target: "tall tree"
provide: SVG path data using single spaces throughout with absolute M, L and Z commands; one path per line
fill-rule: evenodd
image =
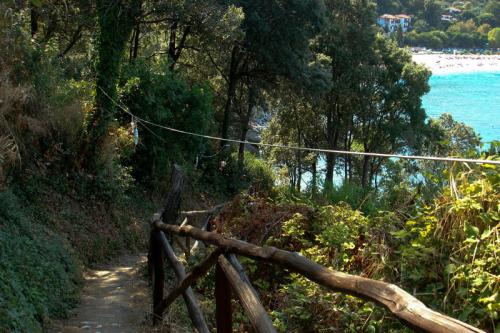
M 221 134 L 222 138 L 227 138 L 229 134 L 230 121 L 237 85 L 240 80 L 247 82 L 251 81 L 259 85 L 273 83 L 279 77 L 285 77 L 291 79 L 299 79 L 304 73 L 311 56 L 309 49 L 309 40 L 319 29 L 323 22 L 324 7 L 322 0 L 293 1 L 289 0 L 236 0 L 227 3 L 243 9 L 244 17 L 241 28 L 244 33 L 241 40 L 236 41 L 232 48 L 230 60 L 227 69 L 227 92 Z
M 360 84 L 363 79 L 362 65 L 369 63 L 373 52 L 372 45 L 375 37 L 374 20 L 374 8 L 369 1 L 361 0 L 342 0 L 338 1 L 330 0 L 327 4 L 329 17 L 328 26 L 318 39 L 317 52 L 325 54 L 330 60 L 330 68 L 333 82 L 332 87 L 325 100 L 324 109 L 326 121 L 325 134 L 328 149 L 337 150 L 343 144 L 345 149 L 350 149 L 352 142 L 351 130 L 356 109 L 360 107 L 359 100 L 363 97 L 360 93 Z M 326 171 L 325 188 L 329 190 L 333 185 L 334 170 L 337 158 L 334 154 L 326 154 Z
M 375 56 L 372 63 L 365 67 L 365 79 L 361 83 L 361 108 L 357 116 L 356 139 L 361 144 L 364 151 L 375 152 L 403 152 L 418 149 L 421 143 L 420 134 L 424 130 L 426 114 L 421 105 L 421 97 L 429 91 L 428 80 L 430 76 L 430 72 L 422 66 L 414 63 L 411 58 L 411 54 L 407 50 L 399 48 L 395 42 L 379 35 L 374 44 Z M 360 184 L 364 187 L 371 186 L 373 176 L 380 171 L 382 161 L 373 157 L 365 156 L 362 162 L 360 173 Z
M 134 26 L 134 18 L 140 10 L 140 0 L 115 0 L 111 1 L 99 0 L 97 2 L 98 33 L 97 40 L 96 87 L 95 108 L 88 124 L 88 128 L 89 142 L 86 148 L 86 155 L 89 159 L 90 165 L 94 168 L 98 167 L 98 154 L 108 133 L 109 127 L 115 116 L 115 101 L 117 97 L 116 84 L 127 41 Z
M 321 123 L 323 119 L 317 107 L 318 96 L 309 90 L 305 90 L 289 84 L 283 84 L 274 92 L 279 96 L 287 96 L 277 98 L 272 102 L 273 117 L 263 136 L 265 142 L 273 144 L 315 148 L 321 148 L 324 142 Z M 265 156 L 278 167 L 286 170 L 290 188 L 301 191 L 304 180 L 309 179 L 311 193 L 316 194 L 318 185 L 318 170 L 319 153 L 295 150 L 286 150 L 277 148 L 265 149 Z M 310 173 L 310 177 L 305 177 L 305 173 Z
M 425 0 L 424 5 L 424 17 L 427 23 L 432 27 L 439 27 L 441 23 L 441 15 L 442 9 L 440 4 L 434 0 Z

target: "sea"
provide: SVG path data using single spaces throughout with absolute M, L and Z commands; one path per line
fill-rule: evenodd
M 500 140 L 500 71 L 494 72 L 458 73 L 432 75 L 430 79 L 430 84 L 431 90 L 423 99 L 423 105 L 429 117 L 437 118 L 444 113 L 449 113 L 456 120 L 464 123 L 472 127 L 481 137 L 483 142 L 487 143 L 496 140 Z

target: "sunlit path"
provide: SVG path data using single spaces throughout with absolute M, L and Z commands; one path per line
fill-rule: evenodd
M 145 266 L 146 256 L 135 256 L 127 255 L 122 257 L 112 265 L 104 266 L 98 269 L 88 271 L 85 277 L 85 285 L 82 294 L 81 303 L 74 311 L 75 315 L 64 321 L 55 323 L 53 328 L 49 332 L 58 333 L 88 332 L 117 333 L 138 332 L 146 317 L 145 312 L 148 308 L 147 283 L 142 275 L 141 268 Z

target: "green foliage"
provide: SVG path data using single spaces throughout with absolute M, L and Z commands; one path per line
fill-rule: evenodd
M 441 5 L 437 2 L 434 0 L 425 0 L 424 3 L 424 17 L 427 22 L 430 26 L 435 27 L 440 25 L 441 9 Z
M 490 30 L 488 34 L 488 42 L 491 48 L 500 48 L 500 28 L 495 28 L 491 30 Z
M 442 155 L 475 156 L 479 147 L 481 146 L 481 140 L 479 135 L 469 126 L 463 123 L 456 121 L 449 113 L 444 113 L 437 118 L 429 120 L 430 128 L 433 132 L 428 143 L 426 143 L 427 148 L 433 150 L 431 154 Z
M 121 100 L 128 108 L 130 112 L 148 121 L 186 131 L 202 134 L 206 134 L 211 130 L 213 113 L 211 105 L 211 95 L 207 86 L 190 86 L 177 75 L 169 71 L 165 64 L 156 69 L 139 63 L 124 69 L 124 76 L 120 90 Z M 207 140 L 172 132 L 149 125 L 140 123 L 138 126 L 140 139 L 139 144 L 124 162 L 132 165 L 134 177 L 142 181 L 160 181 L 167 178 L 170 162 L 193 164 L 198 156 L 203 155 L 206 150 Z M 124 122 L 132 120 L 122 112 L 121 118 Z
M 87 130 L 89 134 L 89 142 L 86 148 L 87 165 L 93 171 L 98 171 L 101 167 L 101 155 L 104 143 L 108 135 L 109 128 L 114 118 L 116 108 L 114 102 L 117 96 L 116 85 L 119 76 L 122 59 L 126 44 L 133 27 L 134 20 L 139 11 L 140 5 L 140 1 L 136 0 L 116 0 L 111 2 L 102 0 L 98 0 L 96 4 L 98 28 L 99 26 L 96 46 L 97 52 L 97 60 L 95 68 L 96 76 L 96 85 L 95 108 L 88 122 Z
M 402 12 L 412 16 L 412 31 L 405 34 L 404 43 L 407 45 L 425 47 L 434 49 L 451 48 L 485 48 L 488 44 L 483 32 L 478 31 L 477 26 L 487 24 L 494 28 L 499 26 L 498 16 L 500 6 L 496 0 L 488 1 L 469 1 L 465 2 L 449 1 L 436 1 L 432 0 L 418 1 L 377 0 L 378 10 L 379 15 L 386 14 L 396 14 Z M 441 21 L 441 15 L 448 12 L 451 7 L 458 9 L 462 12 L 453 14 L 453 22 Z
M 251 192 L 267 196 L 272 195 L 275 182 L 274 172 L 271 166 L 264 160 L 257 157 L 253 154 L 245 151 L 244 165 L 242 179 L 245 185 L 249 188 Z
M 23 209 L 16 196 L 9 192 L 0 192 L 0 331 L 19 332 L 42 332 L 41 323 L 50 316 L 61 317 L 67 315 L 67 311 L 77 302 L 80 283 L 80 265 L 75 259 L 69 246 L 62 241 L 58 236 L 45 227 L 33 222 L 29 216 L 23 213 Z
M 401 204 L 394 212 L 374 211 L 367 215 L 345 203 L 340 202 L 329 206 L 320 206 L 299 195 L 278 195 L 279 202 L 267 205 L 258 200 L 250 204 L 240 200 L 236 205 L 240 212 L 227 212 L 225 222 L 234 236 L 239 229 L 243 235 L 251 235 L 250 241 L 260 240 L 263 244 L 297 252 L 331 269 L 393 283 L 412 293 L 430 307 L 488 331 L 494 331 L 498 316 L 500 301 L 498 279 L 500 263 L 498 259 L 499 244 L 498 231 L 500 224 L 500 176 L 496 167 L 485 166 L 463 173 L 455 173 L 451 178 L 453 182 L 444 193 L 427 202 L 420 201 L 417 205 L 408 208 Z M 292 274 L 258 263 L 249 266 L 249 274 L 270 306 L 270 312 L 275 325 L 283 332 L 299 332 L 324 330 L 354 332 L 364 331 L 377 332 L 400 332 L 408 329 L 378 306 L 352 297 L 327 291 L 298 274 Z M 289 216 L 279 222 L 276 216 Z M 401 187 L 399 194 L 408 191 Z M 381 208 L 379 201 L 373 204 Z M 280 228 L 272 230 L 279 223 Z
M 453 30 L 446 32 L 438 30 L 434 30 L 426 32 L 418 33 L 414 31 L 408 33 L 404 38 L 404 44 L 412 46 L 419 46 L 436 49 L 449 48 L 482 48 L 486 46 L 486 41 L 483 35 L 476 31 L 470 32 L 455 31 Z
M 337 149 L 446 155 L 477 156 L 478 137 L 473 131 L 445 116 L 426 125 L 420 97 L 427 92 L 429 72 L 411 62 L 411 54 L 376 33 L 374 8 L 370 1 L 330 0 L 144 1 L 134 0 L 96 1 L 6 1 L 0 2 L 0 40 L 5 47 L 0 51 L 0 183 L 17 191 L 0 193 L 0 331 L 38 331 L 46 316 L 63 315 L 74 299 L 78 269 L 65 238 L 82 261 L 89 265 L 112 256 L 122 249 L 140 247 L 143 239 L 141 220 L 131 211 L 152 212 L 134 186 L 135 178 L 150 187 L 163 188 L 170 163 L 184 164 L 196 176 L 195 192 L 209 188 L 208 201 L 221 191 L 225 196 L 246 190 L 251 194 L 240 201 L 230 228 L 241 228 L 250 239 L 293 250 L 334 269 L 400 284 L 435 308 L 491 330 L 498 319 L 498 171 L 484 167 L 481 174 L 458 174 L 458 165 L 449 170 L 420 163 L 355 158 L 278 150 L 266 152 L 267 161 L 246 153 L 242 169 L 235 155 L 218 149 L 201 140 L 139 122 L 139 144 L 135 147 L 128 114 L 117 111 L 113 98 L 146 121 L 201 134 L 213 133 L 220 126 L 228 137 L 244 137 L 255 110 L 276 111 L 263 139 L 269 143 Z M 248 265 L 271 310 L 276 324 L 282 331 L 401 331 L 401 325 L 375 305 L 326 291 L 299 276 L 258 264 Z M 379 11 L 413 15 L 415 32 L 397 34 L 398 42 L 433 47 L 484 47 L 488 36 L 497 33 L 499 10 L 498 0 L 465 2 L 378 0 Z M 455 25 L 443 24 L 438 16 L 451 4 L 463 9 Z M 331 187 L 322 198 L 317 186 L 325 158 Z M 342 172 L 346 182 L 333 189 L 333 172 Z M 82 168 L 88 157 L 97 159 L 93 170 Z M 311 173 L 310 193 L 300 187 Z M 275 170 L 284 170 L 277 192 Z M 209 290 L 213 282 L 209 276 L 199 290 Z M 498 144 L 491 144 L 488 155 L 498 154 Z M 273 200 L 251 199 L 256 194 Z M 219 114 L 227 115 L 226 127 Z
M 388 224 L 396 216 L 389 214 L 375 218 L 368 218 L 359 211 L 351 209 L 345 202 L 336 205 L 320 207 L 312 217 L 297 214 L 282 224 L 282 234 L 278 237 L 273 237 L 268 240 L 268 244 L 297 252 L 331 269 L 374 278 L 394 278 L 390 265 L 391 250 L 388 241 L 391 230 L 397 230 L 397 223 Z M 384 319 L 385 311 L 375 306 L 352 297 L 327 291 L 298 274 L 291 274 L 285 278 L 275 297 L 283 302 L 271 313 L 275 322 L 282 332 L 321 331 L 319 330 L 356 332 L 363 331 L 367 325 L 382 331 L 390 331 L 394 328 L 403 329 L 396 321 Z M 275 281 L 277 276 L 273 274 Z
M 405 229 L 395 234 L 405 245 L 401 245 L 402 265 L 402 283 L 414 289 L 424 302 L 442 310 L 462 320 L 477 326 L 494 329 L 494 323 L 498 322 L 500 305 L 498 277 L 500 264 L 498 257 L 499 245 L 498 229 L 500 225 L 500 209 L 499 202 L 500 178 L 497 167 L 485 166 L 478 172 L 471 172 L 458 175 L 448 191 L 436 199 L 433 204 L 422 207 L 414 218 L 407 221 Z
M 243 170 L 239 169 L 236 152 L 226 156 L 221 160 L 215 159 L 206 162 L 205 168 L 213 168 L 215 164 L 219 166 L 219 173 L 215 174 L 209 172 L 205 172 L 204 179 L 202 185 L 218 192 L 224 196 L 229 196 L 242 191 L 247 191 L 252 194 L 256 194 L 262 196 L 274 196 L 275 175 L 271 165 L 267 161 L 260 158 L 249 152 L 245 151 L 243 166 Z
M 318 32 L 323 22 L 325 9 L 323 1 L 314 0 L 292 1 L 272 0 L 238 0 L 233 2 L 237 7 L 242 7 L 246 16 L 241 27 L 245 33 L 245 42 L 248 46 L 249 51 L 256 62 L 262 67 L 258 71 L 267 70 L 273 74 L 286 75 L 291 77 L 300 78 L 305 70 L 304 67 L 307 63 L 309 48 L 309 40 L 315 32 Z
M 379 196 L 375 190 L 365 189 L 358 185 L 350 183 L 344 183 L 338 187 L 335 187 L 330 191 L 324 194 L 327 198 L 328 202 L 336 203 L 343 202 L 347 203 L 351 207 L 362 211 L 367 214 L 375 213 L 381 209 L 381 202 L 378 200 Z

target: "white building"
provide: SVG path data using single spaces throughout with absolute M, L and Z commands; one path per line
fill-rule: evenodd
M 401 28 L 402 32 L 406 32 L 409 30 L 411 22 L 411 16 L 404 14 L 400 14 L 396 15 L 384 14 L 378 18 L 377 23 L 382 27 L 389 33 L 395 32 L 399 28 Z
M 454 15 L 462 13 L 462 10 L 458 8 L 454 7 L 449 7 L 448 10 L 447 10 L 450 15 Z
M 442 16 L 441 14 L 441 21 L 446 21 L 451 22 L 455 21 L 454 17 L 451 15 L 447 14 L 443 14 Z
M 459 9 L 454 7 L 449 7 L 446 11 L 446 12 L 441 15 L 441 21 L 453 22 L 457 21 L 455 15 L 459 14 L 463 11 Z

